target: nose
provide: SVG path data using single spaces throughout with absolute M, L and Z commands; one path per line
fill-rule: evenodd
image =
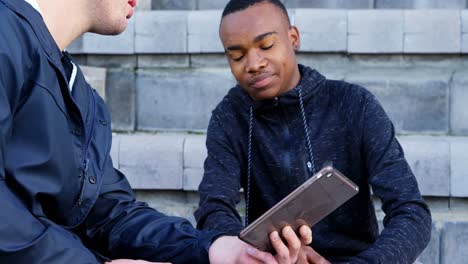
M 259 52 L 255 50 L 252 50 L 248 52 L 246 60 L 246 72 L 250 73 L 254 73 L 257 72 L 266 67 L 267 63 L 267 61 L 265 57 Z

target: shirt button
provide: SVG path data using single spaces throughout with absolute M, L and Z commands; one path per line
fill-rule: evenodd
M 94 176 L 90 176 L 92 177 L 89 177 L 89 181 L 91 184 L 95 184 L 96 182 L 96 178 Z

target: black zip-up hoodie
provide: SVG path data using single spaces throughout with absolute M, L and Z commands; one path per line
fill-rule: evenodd
M 249 182 L 249 221 L 253 221 L 311 176 L 307 168 L 307 163 L 312 156 L 314 166 L 318 170 L 326 162 L 331 161 L 335 167 L 359 186 L 359 193 L 313 227 L 313 242 L 311 246 L 322 255 L 333 262 L 370 263 L 412 263 L 429 242 L 431 230 L 431 214 L 420 194 L 416 180 L 404 156 L 403 150 L 395 137 L 394 127 L 379 103 L 371 93 L 362 87 L 341 81 L 329 80 L 310 68 L 300 65 L 301 79 L 297 87 L 273 100 L 253 101 L 240 86 L 233 87 L 212 113 L 207 135 L 208 156 L 205 162 L 205 173 L 199 188 L 201 197 L 200 206 L 195 215 L 199 228 L 222 231 L 236 236 L 244 227 L 235 206 L 240 202 L 239 188 L 246 190 Z M 376 196 L 382 200 L 382 208 L 386 215 L 384 219 L 384 229 L 380 235 L 371 196 L 371 189 Z M 248 159 L 249 131 L 251 131 L 251 176 L 248 182 Z M 312 155 L 308 153 L 306 130 L 310 136 Z M 301 98 L 303 102 L 303 112 L 300 106 Z

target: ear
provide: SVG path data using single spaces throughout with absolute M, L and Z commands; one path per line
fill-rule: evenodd
M 297 51 L 300 49 L 300 35 L 299 31 L 297 27 L 293 25 L 291 25 L 288 31 L 289 39 L 294 50 Z

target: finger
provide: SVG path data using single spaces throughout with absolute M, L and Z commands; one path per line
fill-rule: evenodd
M 289 251 L 289 255 L 292 261 L 295 262 L 299 253 L 301 246 L 301 242 L 299 238 L 294 231 L 290 226 L 286 226 L 288 227 L 283 228 L 282 233 L 287 243 Z
M 307 251 L 306 256 L 308 263 L 321 264 L 329 264 L 329 262 L 323 257 L 314 250 L 315 249 L 309 248 Z
M 307 257 L 304 251 L 302 249 L 299 253 L 298 258 L 296 264 L 308 264 Z
M 302 243 L 305 245 L 308 245 L 312 243 L 312 232 L 311 228 L 306 225 L 302 225 L 304 226 L 301 226 L 299 232 L 301 236 Z
M 270 241 L 276 252 L 276 258 L 279 263 L 289 263 L 290 261 L 290 253 L 288 248 L 284 243 L 280 237 L 277 231 L 275 231 L 270 234 Z
M 257 249 L 250 247 L 248 247 L 247 250 L 248 255 L 262 263 L 269 264 L 278 264 L 274 258 L 270 253 L 261 251 Z

